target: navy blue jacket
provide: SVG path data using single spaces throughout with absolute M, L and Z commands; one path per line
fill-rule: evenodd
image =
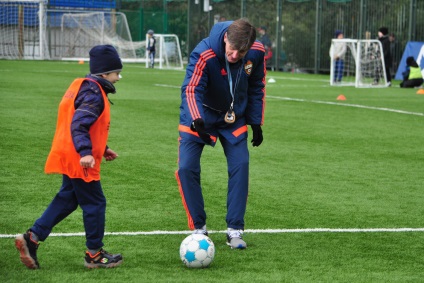
M 232 98 L 230 90 L 225 59 L 225 49 L 224 36 L 232 21 L 216 23 L 212 29 L 209 36 L 198 44 L 190 55 L 189 63 L 186 70 L 186 75 L 181 88 L 182 102 L 180 108 L 180 126 L 190 127 L 192 121 L 198 118 L 203 118 L 207 129 L 212 135 L 215 127 L 234 127 L 234 124 L 225 124 L 224 115 L 230 108 Z M 251 48 L 241 60 L 230 67 L 234 85 L 236 84 L 234 95 L 234 109 L 238 126 L 245 125 L 263 125 L 265 98 L 265 77 L 266 71 L 264 61 L 264 47 L 259 41 L 255 41 Z
M 79 153 L 81 157 L 92 154 L 92 144 L 90 139 L 89 130 L 91 126 L 98 118 L 104 110 L 103 98 L 98 84 L 89 80 L 85 80 L 81 86 L 74 104 L 75 110 L 71 126 L 71 134 L 76 151 Z M 111 93 L 115 93 L 115 88 L 112 83 L 102 78 L 95 76 L 87 75 L 86 77 L 98 82 L 106 94 Z

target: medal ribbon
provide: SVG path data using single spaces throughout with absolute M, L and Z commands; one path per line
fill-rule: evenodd
M 237 73 L 237 74 L 235 86 L 233 88 L 233 83 L 231 71 L 229 65 L 229 63 L 227 59 L 227 57 L 225 54 L 225 58 L 227 73 L 227 75 L 229 83 L 230 91 L 232 98 L 231 106 L 230 107 L 230 111 L 234 110 L 233 109 L 234 97 L 234 89 L 235 91 L 237 84 L 238 86 L 241 70 L 243 65 L 242 64 Z

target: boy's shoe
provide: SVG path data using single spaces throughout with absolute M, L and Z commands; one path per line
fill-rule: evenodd
M 241 230 L 231 229 L 230 227 L 227 232 L 227 245 L 228 245 L 233 249 L 245 249 L 247 246 L 246 242 L 242 239 L 243 231 Z
M 98 267 L 110 268 L 118 266 L 121 264 L 123 259 L 121 254 L 111 254 L 104 250 L 105 249 L 100 249 L 97 253 L 93 255 L 88 251 L 86 251 L 86 253 L 84 265 L 88 268 L 100 268 Z
M 18 250 L 20 253 L 20 258 L 22 263 L 26 265 L 29 269 L 38 269 L 39 265 L 36 254 L 39 244 L 37 241 L 33 240 L 33 235 L 32 231 L 28 230 L 25 234 L 18 235 L 15 240 L 15 245 Z

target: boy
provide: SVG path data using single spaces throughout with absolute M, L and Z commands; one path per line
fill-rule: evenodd
M 106 200 L 100 182 L 100 165 L 103 156 L 108 162 L 113 160 L 119 156 L 106 145 L 108 136 L 110 121 L 110 107 L 107 94 L 116 92 L 113 84 L 121 78 L 120 73 L 123 67 L 120 57 L 114 47 L 110 45 L 100 45 L 92 48 L 89 53 L 90 57 L 90 74 L 83 78 L 76 79 L 70 86 L 63 97 L 59 107 L 57 124 L 51 150 L 46 162 L 45 173 L 60 173 L 63 177 L 62 185 L 59 191 L 43 214 L 25 234 L 18 235 L 15 240 L 15 246 L 19 250 L 21 260 L 29 269 L 38 269 L 39 265 L 36 253 L 39 245 L 39 241 L 44 241 L 49 235 L 54 227 L 80 206 L 83 211 L 83 218 L 86 236 L 86 247 L 85 266 L 90 268 L 119 266 L 122 262 L 122 255 L 107 253 L 103 248 Z

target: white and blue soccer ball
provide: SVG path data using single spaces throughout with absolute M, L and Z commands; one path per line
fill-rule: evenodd
M 215 252 L 215 248 L 214 244 L 211 239 L 207 236 L 202 234 L 193 234 L 186 237 L 182 242 L 180 246 L 180 257 L 182 261 L 187 267 L 192 268 L 204 268 L 209 266 L 212 262 L 214 258 Z

